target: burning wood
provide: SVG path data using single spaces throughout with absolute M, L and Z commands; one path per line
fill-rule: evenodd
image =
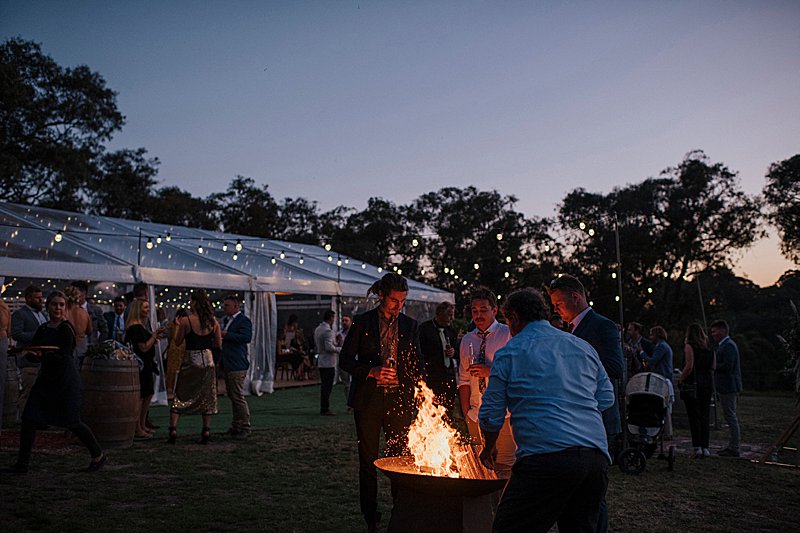
M 418 407 L 418 413 L 409 430 L 408 446 L 414 458 L 414 462 L 420 473 L 444 477 L 482 479 L 497 479 L 496 474 L 482 465 L 479 460 L 479 447 L 462 443 L 462 438 L 458 431 L 448 423 L 446 408 L 435 403 L 435 394 L 424 382 L 419 382 L 414 390 Z

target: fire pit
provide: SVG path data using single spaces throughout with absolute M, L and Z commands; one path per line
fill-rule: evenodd
M 427 532 L 448 533 L 452 532 L 467 533 L 490 532 L 493 518 L 493 501 L 492 494 L 500 490 L 505 486 L 507 479 L 495 478 L 445 477 L 420 473 L 412 456 L 382 458 L 375 461 L 374 465 L 390 479 L 394 496 L 394 504 L 387 532 L 391 533 L 410 532 L 420 533 Z
M 507 481 L 482 465 L 479 460 L 479 448 L 464 442 L 459 432 L 450 425 L 446 409 L 437 403 L 433 392 L 423 381 L 417 384 L 415 395 L 417 408 L 416 418 L 409 428 L 408 448 L 412 455 L 379 459 L 373 464 L 391 480 L 394 505 L 387 531 L 401 533 L 446 532 L 490 532 L 493 519 L 493 495 L 503 488 Z

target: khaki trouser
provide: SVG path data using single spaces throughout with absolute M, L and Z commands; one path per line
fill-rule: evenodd
M 500 470 L 510 470 L 515 461 L 516 444 L 513 438 L 509 421 L 509 418 L 506 418 L 498 436 L 495 446 L 497 450 L 497 455 L 495 462 Z M 478 423 L 467 415 L 466 419 L 469 432 L 473 442 L 483 444 L 483 440 Z
M 24 412 L 24 409 L 32 387 L 38 377 L 39 367 L 24 367 L 20 369 L 20 380 L 22 389 L 19 396 L 19 403 L 18 401 L 20 415 Z
M 243 393 L 244 387 L 244 383 L 247 371 L 224 371 L 226 390 L 226 394 L 229 398 L 232 404 L 232 410 L 233 418 L 231 428 L 236 431 L 250 432 L 250 414 L 248 405 Z

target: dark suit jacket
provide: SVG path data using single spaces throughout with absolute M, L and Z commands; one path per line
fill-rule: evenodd
M 716 391 L 721 394 L 737 393 L 742 391 L 742 382 L 740 364 L 740 356 L 737 344 L 731 338 L 727 338 L 720 344 L 716 348 L 716 368 L 715 373 L 716 387 Z
M 419 335 L 421 352 L 423 356 L 425 367 L 427 373 L 428 383 L 444 383 L 450 381 L 455 381 L 456 371 L 456 361 L 458 361 L 458 342 L 455 330 L 449 326 L 444 328 L 444 333 L 450 345 L 456 351 L 454 356 L 451 360 L 451 365 L 448 369 L 444 365 L 444 351 L 440 337 L 438 327 L 433 320 L 429 320 L 419 325 Z
M 383 409 L 379 396 L 383 394 L 378 389 L 376 380 L 367 377 L 372 368 L 383 364 L 380 348 L 380 336 L 378 308 L 356 316 L 340 351 L 339 367 L 353 376 L 347 405 L 358 410 Z M 401 313 L 398 318 L 398 353 L 396 365 L 400 385 L 396 393 L 401 409 L 412 409 L 414 388 L 418 380 L 424 378 L 424 364 L 419 346 L 419 329 L 416 321 Z
M 115 323 L 117 315 L 114 311 L 110 311 L 103 314 L 105 319 L 107 327 L 107 335 L 104 340 L 114 338 L 114 333 Z M 125 318 L 123 312 L 123 327 L 122 332 L 124 338 L 125 331 L 124 326 Z
M 252 321 L 242 313 L 238 313 L 240 314 L 228 325 L 226 333 L 223 337 L 220 357 L 222 368 L 226 371 L 240 371 L 249 369 L 248 346 L 252 339 Z
M 22 347 L 29 346 L 33 338 L 39 327 L 39 323 L 30 308 L 26 305 L 15 311 L 11 316 L 11 336 L 17 344 L 18 347 Z M 37 367 L 41 365 L 37 362 L 34 362 L 25 357 L 17 357 L 17 363 L 20 368 L 25 367 Z M 46 317 L 46 312 L 43 311 Z
M 611 407 L 602 412 L 607 435 L 614 435 L 621 432 L 621 419 L 617 400 L 617 381 L 622 378 L 625 363 L 621 345 L 621 339 L 619 330 L 614 322 L 590 309 L 573 332 L 577 336 L 587 341 L 598 353 L 600 359 L 614 387 L 615 395 L 615 404 Z

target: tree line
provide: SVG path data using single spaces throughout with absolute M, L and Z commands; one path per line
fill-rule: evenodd
M 586 283 L 595 309 L 619 321 L 620 295 L 624 320 L 663 325 L 673 331 L 672 346 L 682 347 L 681 330 L 702 316 L 727 318 L 738 330 L 751 376 L 765 376 L 751 386 L 777 386 L 779 369 L 785 361 L 776 338 L 787 322 L 789 299 L 800 294 L 800 273 L 789 270 L 775 286 L 762 289 L 732 273 L 736 255 L 765 235 L 768 222 L 779 232 L 783 254 L 800 263 L 800 153 L 770 166 L 761 196 L 747 195 L 740 187 L 736 173 L 699 150 L 690 151 L 679 163 L 639 182 L 620 186 L 605 194 L 578 188 L 565 195 L 554 218 L 527 216 L 516 209 L 517 197 L 474 187 L 448 187 L 425 193 L 404 206 L 383 198 L 371 198 L 363 211 L 342 205 L 323 212 L 316 201 L 301 197 L 277 199 L 252 177 L 233 176 L 226 190 L 200 198 L 176 186 L 161 186 L 157 178 L 159 161 L 143 148 L 109 151 L 105 146 L 126 122 L 116 105 L 116 92 L 108 88 L 103 77 L 86 66 L 62 67 L 42 51 L 39 44 L 14 37 L 0 45 L 0 200 L 173 225 L 182 225 L 268 238 L 331 246 L 339 254 L 402 271 L 404 275 L 454 292 L 462 304 L 470 289 L 483 284 L 502 294 L 522 285 L 543 286 L 561 272 L 577 274 Z

